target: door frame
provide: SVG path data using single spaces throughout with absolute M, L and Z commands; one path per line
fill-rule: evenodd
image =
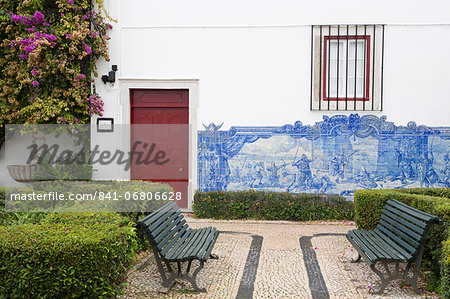
M 197 112 L 199 103 L 198 92 L 199 79 L 157 79 L 135 78 L 119 78 L 120 85 L 119 100 L 118 98 L 119 123 L 127 125 L 131 125 L 130 89 L 187 89 L 189 92 L 189 125 L 188 166 L 189 170 L 188 179 L 188 195 L 187 197 L 188 205 L 187 209 L 181 209 L 184 211 L 192 211 L 193 198 L 195 190 L 197 189 L 197 154 L 197 142 Z M 130 180 L 130 173 L 124 178 Z

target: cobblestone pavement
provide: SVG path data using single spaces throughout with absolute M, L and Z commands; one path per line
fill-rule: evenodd
M 187 221 L 192 228 L 214 226 L 221 231 L 212 253 L 219 255 L 219 260 L 209 259 L 198 275 L 197 284 L 208 289 L 206 294 L 193 292 L 190 284 L 184 281 L 177 282 L 168 294 L 158 293 L 162 288 L 161 278 L 151 251 L 141 254 L 137 263 L 128 275 L 126 291 L 121 298 L 314 298 L 426 298 L 417 294 L 408 286 L 399 285 L 399 281 L 392 282 L 386 289 L 383 296 L 369 294 L 368 289 L 378 279 L 365 262 L 350 263 L 350 259 L 357 256 L 343 234 L 354 227 L 351 223 L 345 222 L 337 223 L 315 222 L 311 223 L 278 221 L 220 221 L 204 219 L 194 219 L 187 216 Z M 428 298 L 434 297 L 428 294 Z

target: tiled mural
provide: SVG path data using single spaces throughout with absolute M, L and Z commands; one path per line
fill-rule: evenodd
M 244 190 L 249 189 L 278 191 L 339 194 L 351 197 L 355 189 L 382 188 L 450 187 L 450 128 L 433 128 L 417 125 L 412 121 L 406 126 L 398 126 L 382 117 L 367 115 L 350 114 L 352 115 L 323 116 L 323 120 L 313 125 L 304 125 L 299 121 L 292 125 L 286 125 L 279 127 L 232 127 L 227 131 L 220 130 L 221 125 L 211 124 L 198 133 L 198 161 L 199 189 L 203 191 L 220 190 Z

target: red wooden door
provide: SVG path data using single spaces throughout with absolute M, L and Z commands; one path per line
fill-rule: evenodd
M 137 163 L 131 163 L 131 179 L 168 183 L 175 191 L 175 198 L 182 198 L 176 202 L 182 208 L 187 208 L 189 170 L 188 166 L 189 126 L 189 90 L 177 89 L 166 90 L 156 89 L 135 89 L 130 91 L 131 109 L 131 148 L 135 147 L 135 152 L 142 151 L 145 155 L 152 151 L 149 159 L 160 163 Z

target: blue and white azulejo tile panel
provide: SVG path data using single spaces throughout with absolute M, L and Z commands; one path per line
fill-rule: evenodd
M 199 189 L 203 191 L 222 190 L 245 190 L 249 189 L 278 191 L 339 194 L 351 197 L 355 189 L 378 188 L 445 187 L 450 187 L 450 127 L 432 128 L 418 125 L 414 122 L 409 122 L 407 126 L 397 126 L 383 117 L 367 115 L 350 114 L 352 115 L 323 116 L 323 120 L 313 125 L 304 125 L 299 121 L 292 125 L 286 125 L 279 127 L 232 127 L 227 131 L 220 130 L 221 125 L 211 124 L 198 133 L 198 163 Z

